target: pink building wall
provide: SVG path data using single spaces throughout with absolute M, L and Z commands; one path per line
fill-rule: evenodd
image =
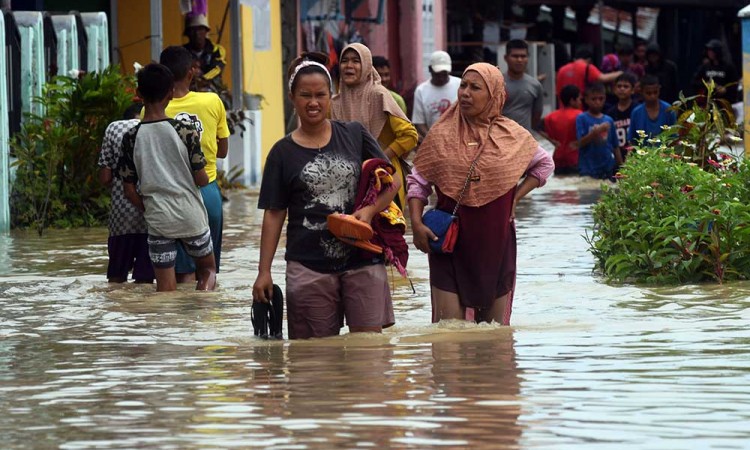
M 422 3 L 420 0 L 400 1 L 400 8 L 401 20 L 398 25 L 402 44 L 400 48 L 400 52 L 402 65 L 401 76 L 401 82 L 404 92 L 412 89 L 421 82 L 422 64 L 422 56 L 421 52 L 422 42 L 422 22 L 421 18 L 422 10 Z
M 362 35 L 366 44 L 370 49 L 373 55 L 388 55 L 388 29 L 389 19 L 386 12 L 384 16 L 385 20 L 380 24 L 365 22 L 354 22 L 354 26 Z M 354 11 L 353 17 L 377 17 L 379 0 L 369 0 L 362 4 L 358 9 Z
M 436 18 L 435 25 L 436 49 L 447 51 L 447 0 L 436 0 L 435 3 Z
M 399 58 L 394 68 L 398 72 L 393 74 L 403 92 L 410 91 L 425 79 L 426 69 L 423 65 L 423 38 L 425 34 L 423 28 L 423 0 L 386 0 L 385 14 L 383 23 L 353 22 L 352 26 L 361 34 L 373 55 L 383 55 L 390 58 L 394 67 L 394 56 Z M 447 0 L 433 0 L 434 26 L 432 32 L 435 50 L 445 50 L 447 41 L 446 31 L 447 15 Z M 354 13 L 354 17 L 376 17 L 378 12 L 378 0 L 366 0 Z M 298 36 L 298 48 L 302 48 L 301 31 Z M 398 11 L 398 17 L 390 17 L 389 12 Z M 299 0 L 297 2 L 299 11 Z
M 401 12 L 400 31 L 401 40 L 402 84 L 406 90 L 414 87 L 425 80 L 424 74 L 427 69 L 423 66 L 422 43 L 427 31 L 423 29 L 423 22 L 422 18 L 423 0 L 400 1 Z M 447 46 L 446 26 L 447 20 L 447 0 L 433 0 L 434 29 L 432 34 L 435 42 L 435 50 L 445 50 Z

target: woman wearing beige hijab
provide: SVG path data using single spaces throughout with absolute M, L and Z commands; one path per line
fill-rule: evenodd
M 381 84 L 379 75 L 372 65 L 372 56 L 370 50 L 363 44 L 353 43 L 343 49 L 339 65 L 340 73 L 339 94 L 332 98 L 331 118 L 335 120 L 360 122 L 377 140 L 402 180 L 402 186 L 398 193 L 397 202 L 402 209 L 406 207 L 404 170 L 400 158 L 406 157 L 410 151 L 416 147 L 418 138 L 416 129 L 396 103 L 388 90 Z
M 504 78 L 497 67 L 484 63 L 470 65 L 464 72 L 458 92 L 458 101 L 449 108 L 432 128 L 422 144 L 414 162 L 414 170 L 408 178 L 408 197 L 415 247 L 429 254 L 430 276 L 434 322 L 444 319 L 464 319 L 467 308 L 474 308 L 476 321 L 496 322 L 509 325 L 516 272 L 516 241 L 514 219 L 516 203 L 534 188 L 542 186 L 555 167 L 552 159 L 525 129 L 501 114 L 506 95 Z M 453 254 L 431 254 L 428 239 L 437 240 L 434 234 L 422 221 L 422 213 L 434 186 L 437 193 L 437 208 L 450 213 L 461 198 L 457 212 L 459 231 Z M 476 158 L 470 178 L 469 170 Z

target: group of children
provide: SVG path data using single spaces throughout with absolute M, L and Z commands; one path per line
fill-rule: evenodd
M 555 145 L 554 158 L 556 174 L 577 174 L 602 179 L 611 179 L 625 159 L 630 147 L 640 139 L 639 130 L 645 132 L 646 142 L 663 131 L 662 126 L 676 124 L 676 113 L 667 109 L 671 106 L 659 98 L 660 88 L 659 80 L 655 76 L 645 75 L 639 83 L 631 73 L 624 73 L 615 80 L 613 91 L 618 101 L 605 110 L 606 89 L 602 83 L 593 83 L 586 87 L 581 100 L 581 90 L 575 85 L 564 86 L 561 90 L 559 99 L 561 108 L 544 117 L 544 133 Z M 637 82 L 639 86 L 642 103 L 638 103 L 634 94 Z
M 185 47 L 172 46 L 165 49 L 160 56 L 160 62 L 147 65 L 137 73 L 138 93 L 143 106 L 139 121 L 130 109 L 125 120 L 113 122 L 106 130 L 99 161 L 101 181 L 112 184 L 112 202 L 109 225 L 110 235 L 108 242 L 109 264 L 107 276 L 110 282 L 125 282 L 131 269 L 136 282 L 152 283 L 155 277 L 158 291 L 175 290 L 177 282 L 197 280 L 197 290 L 214 290 L 220 261 L 223 219 L 221 194 L 216 181 L 216 160 L 227 155 L 229 133 L 224 105 L 215 93 L 190 92 L 189 88 L 193 73 L 193 57 Z

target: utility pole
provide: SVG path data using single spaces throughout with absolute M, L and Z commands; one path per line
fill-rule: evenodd
M 162 0 L 150 0 L 150 31 L 151 53 L 151 60 L 155 61 L 159 61 L 161 52 L 163 47 L 163 35 L 162 12 Z

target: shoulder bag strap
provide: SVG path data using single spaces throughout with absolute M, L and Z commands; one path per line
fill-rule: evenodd
M 464 185 L 460 193 L 455 206 L 451 215 L 455 216 L 469 183 L 479 157 L 483 151 L 484 147 L 489 139 L 489 129 L 485 141 L 478 151 L 470 166 Z M 491 130 L 492 125 L 491 123 L 490 128 Z

